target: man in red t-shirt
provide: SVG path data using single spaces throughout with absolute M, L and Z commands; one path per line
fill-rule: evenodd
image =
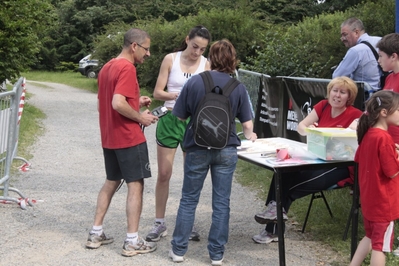
M 150 54 L 150 38 L 147 33 L 139 29 L 131 28 L 124 36 L 124 42 L 122 52 L 115 58 L 110 60 L 101 70 L 98 77 L 98 106 L 100 127 L 106 174 L 106 180 L 98 196 L 96 210 L 93 227 L 86 243 L 86 247 L 95 249 L 104 244 L 111 244 L 114 238 L 105 236 L 102 225 L 104 218 L 114 194 L 122 182 L 126 181 L 128 192 L 126 205 L 127 223 L 127 234 L 122 251 L 122 256 L 133 256 L 137 254 L 152 252 L 156 249 L 156 244 L 149 242 L 138 236 L 138 230 L 142 207 L 142 195 L 145 178 L 151 177 L 146 139 L 141 128 L 156 122 L 158 118 L 146 110 L 140 113 L 140 107 L 151 105 L 151 99 L 146 96 L 140 96 L 140 91 L 137 79 L 135 64 L 141 64 Z

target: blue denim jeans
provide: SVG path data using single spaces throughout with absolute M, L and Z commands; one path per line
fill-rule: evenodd
M 187 252 L 189 238 L 195 218 L 195 212 L 203 185 L 209 169 L 211 170 L 212 188 L 212 222 L 208 237 L 208 247 L 209 255 L 212 260 L 219 260 L 223 258 L 225 246 L 228 240 L 230 209 L 230 198 L 233 175 L 236 167 L 238 157 L 236 147 L 227 147 L 221 150 L 202 150 L 187 151 L 185 159 L 184 170 L 184 178 L 181 198 L 176 220 L 176 224 L 171 243 L 174 254 L 182 256 Z

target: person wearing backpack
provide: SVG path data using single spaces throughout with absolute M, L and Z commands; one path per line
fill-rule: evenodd
M 355 81 L 364 82 L 368 83 L 372 87 L 373 91 L 377 91 L 381 89 L 381 77 L 383 74 L 379 67 L 377 60 L 378 60 L 378 54 L 376 57 L 376 46 L 381 37 L 377 36 L 370 36 L 365 32 L 365 28 L 362 21 L 357 18 L 353 17 L 344 21 L 341 25 L 341 40 L 346 47 L 349 48 L 344 57 L 333 73 L 332 78 L 343 76 L 346 76 Z
M 224 39 L 215 42 L 210 48 L 209 57 L 212 71 L 208 71 L 214 87 L 209 89 L 215 91 L 206 93 L 207 89 L 205 84 L 210 84 L 200 75 L 193 76 L 184 86 L 177 100 L 172 113 L 181 120 L 191 118 L 186 130 L 182 146 L 186 149 L 186 156 L 184 166 L 184 178 L 180 203 L 176 219 L 176 225 L 173 233 L 172 248 L 169 253 L 169 257 L 175 262 L 182 262 L 187 251 L 189 238 L 194 221 L 196 209 L 204 182 L 210 169 L 212 181 L 212 222 L 208 237 L 208 250 L 212 265 L 221 265 L 224 257 L 225 244 L 228 240 L 230 209 L 230 198 L 233 176 L 238 158 L 236 147 L 242 145 L 236 133 L 235 122 L 235 116 L 241 122 L 245 138 L 252 141 L 257 140 L 257 135 L 253 131 L 252 113 L 245 86 L 238 82 L 226 99 L 230 103 L 232 122 L 228 116 L 225 121 L 221 121 L 216 124 L 211 117 L 201 122 L 209 128 L 213 128 L 207 139 L 214 139 L 225 136 L 226 132 L 220 129 L 219 123 L 231 123 L 227 141 L 224 145 L 217 147 L 210 145 L 201 146 L 196 143 L 195 136 L 196 128 L 195 123 L 198 119 L 197 109 L 205 104 L 201 102 L 208 93 L 221 94 L 226 85 L 233 79 L 229 74 L 234 73 L 237 64 L 235 48 L 228 40 Z M 219 106 L 219 112 L 228 114 L 228 108 Z

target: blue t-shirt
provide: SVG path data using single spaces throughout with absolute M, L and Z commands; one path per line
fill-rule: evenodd
M 173 109 L 172 114 L 181 119 L 186 119 L 194 115 L 197 107 L 202 98 L 204 97 L 205 93 L 204 83 L 200 75 L 196 75 L 190 78 L 184 86 L 179 96 Z M 229 97 L 232 113 L 234 117 L 238 118 L 241 123 L 249 121 L 253 119 L 252 113 L 246 88 L 242 83 L 232 91 Z M 192 120 L 190 120 L 186 130 L 183 142 L 183 146 L 185 150 L 203 148 L 196 145 L 194 139 L 194 132 L 192 126 Z M 224 87 L 231 77 L 225 73 L 214 71 L 210 71 L 215 86 Z M 240 140 L 237 135 L 235 126 L 233 126 L 227 146 L 240 146 L 241 144 Z

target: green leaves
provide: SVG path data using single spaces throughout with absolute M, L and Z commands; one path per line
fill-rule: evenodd
M 0 7 L 0 65 L 0 81 L 17 77 L 21 71 L 27 68 L 35 62 L 36 56 L 42 45 L 40 41 L 39 34 L 55 19 L 51 15 L 53 9 L 49 0 L 13 0 L 11 1 L 4 1 Z
M 244 68 L 273 76 L 292 76 L 322 78 L 331 78 L 332 72 L 331 67 L 339 64 L 347 50 L 340 41 L 340 26 L 343 21 L 352 16 L 356 16 L 362 20 L 368 33 L 372 35 L 382 36 L 394 31 L 394 1 L 390 0 L 378 0 L 380 1 L 367 2 L 354 8 L 351 8 L 344 12 L 337 12 L 333 14 L 326 13 L 313 17 L 304 18 L 301 22 L 293 25 L 274 25 L 268 30 L 261 35 L 259 46 L 256 50 L 256 54 L 248 58 Z

